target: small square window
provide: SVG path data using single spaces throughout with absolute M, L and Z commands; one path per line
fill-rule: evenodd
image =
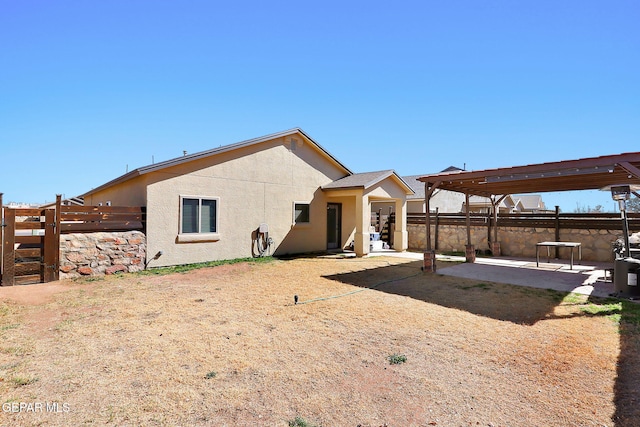
M 197 198 L 183 197 L 181 200 L 181 233 L 217 233 L 217 199 Z
M 310 203 L 294 203 L 294 224 L 304 224 L 310 222 Z

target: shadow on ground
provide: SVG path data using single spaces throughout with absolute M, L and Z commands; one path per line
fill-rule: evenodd
M 640 305 L 634 302 L 609 298 L 589 297 L 587 303 L 605 308 L 594 312 L 580 312 L 565 316 L 554 315 L 555 308 L 569 297 L 570 293 L 557 290 L 497 283 L 491 281 L 440 275 L 436 273 L 425 273 L 421 271 L 422 262 L 418 261 L 346 273 L 325 276 L 325 278 L 360 287 L 402 296 L 499 320 L 525 325 L 533 325 L 540 321 L 579 316 L 603 316 L 620 315 L 620 349 L 617 376 L 614 388 L 616 411 L 612 420 L 616 427 L 636 427 L 640 425 Z
M 617 377 L 614 389 L 616 409 L 613 419 L 616 427 L 636 427 L 640 425 L 640 316 L 634 315 L 638 310 L 638 303 L 622 301 L 622 320 L 620 326 L 620 350 L 617 367 Z
M 469 312 L 477 315 L 515 323 L 532 325 L 541 320 L 548 320 L 559 317 L 554 314 L 554 310 L 568 294 L 563 292 L 497 283 L 481 280 L 441 275 L 437 273 L 425 273 L 421 271 L 422 262 L 416 261 L 360 271 L 325 276 L 325 278 L 364 288 L 369 288 L 388 293 L 405 296 L 422 301 Z

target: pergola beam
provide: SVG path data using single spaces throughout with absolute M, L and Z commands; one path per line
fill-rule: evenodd
M 425 269 L 431 265 L 426 258 L 436 260 L 432 249 L 430 225 L 430 205 L 429 201 L 436 189 L 452 191 L 465 194 L 467 209 L 470 195 L 483 196 L 495 201 L 496 195 L 522 194 L 569 191 L 576 190 L 595 190 L 614 185 L 630 184 L 634 195 L 640 197 L 635 188 L 640 188 L 640 151 L 621 154 L 521 166 L 473 171 L 459 170 L 421 176 L 417 179 L 425 183 L 426 221 Z M 497 245 L 497 208 L 500 200 L 493 205 L 495 223 L 494 240 Z M 470 244 L 470 222 L 468 218 L 467 243 Z M 434 268 L 428 271 L 435 271 L 435 261 L 433 261 Z

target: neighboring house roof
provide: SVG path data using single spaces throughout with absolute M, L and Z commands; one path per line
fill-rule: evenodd
M 530 194 L 528 195 L 512 195 L 513 199 L 521 203 L 524 210 L 546 210 L 546 207 L 541 195 L 534 195 Z
M 464 170 L 460 168 L 455 166 L 449 166 L 449 167 L 441 171 L 441 173 L 453 172 L 457 172 L 462 171 Z
M 331 161 L 344 170 L 346 174 L 353 174 L 350 170 L 301 129 L 299 128 L 293 128 L 288 130 L 251 139 L 192 154 L 187 154 L 183 156 L 146 166 L 138 168 L 85 193 L 81 196 L 85 196 L 117 184 L 148 173 L 189 162 L 195 160 L 209 157 L 234 150 L 262 143 L 271 140 L 296 134 L 299 134 L 314 145 L 325 156 Z
M 500 202 L 499 207 L 504 208 L 513 209 L 517 211 L 531 211 L 529 212 L 546 210 L 544 202 L 543 203 L 541 195 L 535 195 L 508 195 Z M 481 196 L 469 196 L 469 207 L 491 207 L 492 203 L 490 198 Z
M 61 205 L 66 206 L 84 206 L 84 201 L 83 197 L 77 196 L 79 197 L 74 197 L 61 200 Z M 43 208 L 55 207 L 57 203 L 55 202 L 51 202 L 53 203 L 49 203 L 39 206 Z
M 413 175 L 411 176 L 403 176 L 402 178 L 413 190 L 414 194 L 406 198 L 409 200 L 418 199 L 425 199 L 425 188 L 424 183 L 417 180 L 418 176 L 419 177 L 423 175 Z
M 375 185 L 389 177 L 393 177 L 403 188 L 407 194 L 413 194 L 413 191 L 410 185 L 406 182 L 393 170 L 385 170 L 383 171 L 360 173 L 350 175 L 323 186 L 322 187 L 323 190 L 332 190 L 358 188 L 367 189 Z
M 493 206 L 493 202 L 489 197 L 469 195 L 469 207 L 489 207 Z M 510 208 L 514 206 L 518 203 L 511 195 L 508 195 L 500 201 L 499 207 L 506 208 Z
M 424 199 L 425 197 L 425 187 L 424 182 L 418 180 L 422 175 L 411 175 L 409 176 L 403 176 L 402 179 L 413 189 L 414 195 L 407 197 L 407 200 Z M 450 166 L 440 172 L 440 173 L 455 172 L 463 170 L 454 166 Z
M 492 202 L 489 197 L 469 195 L 469 206 L 492 206 Z M 510 205 L 514 205 L 516 203 L 511 199 L 511 195 L 508 195 L 501 201 L 500 206 L 504 206 L 508 203 L 505 202 L 508 200 Z

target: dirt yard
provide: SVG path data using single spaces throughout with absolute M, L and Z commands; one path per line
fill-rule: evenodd
M 624 311 L 633 309 L 629 302 L 587 300 L 577 295 L 454 278 L 421 272 L 419 263 L 393 258 L 340 259 L 302 258 L 258 264 L 244 263 L 157 276 L 123 275 L 100 279 L 0 288 L 0 426 L 130 425 L 135 426 L 466 426 L 640 426 L 639 329 Z

